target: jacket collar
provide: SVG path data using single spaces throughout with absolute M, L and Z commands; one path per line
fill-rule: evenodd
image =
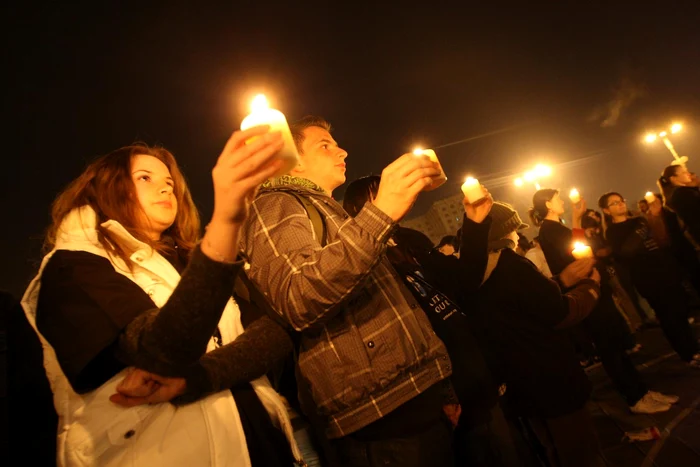
M 279 187 L 300 188 L 317 192 L 330 196 L 330 194 L 317 184 L 305 178 L 288 175 L 283 175 L 283 176 L 270 179 L 266 181 L 262 184 L 262 189 L 274 189 Z
M 98 220 L 97 215 L 93 208 L 88 205 L 84 205 L 71 211 L 62 222 L 59 228 L 56 243 L 56 248 L 79 241 L 87 241 L 97 246 L 101 246 L 98 236 L 97 231 Z M 147 244 L 138 240 L 129 233 L 124 226 L 114 220 L 109 220 L 101 224 L 111 235 L 114 240 L 118 241 L 120 246 L 130 254 L 139 251 L 146 253 L 150 256 L 154 250 Z

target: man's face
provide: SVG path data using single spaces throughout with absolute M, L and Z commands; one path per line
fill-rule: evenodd
M 348 153 L 340 148 L 329 132 L 322 128 L 313 126 L 304 130 L 304 139 L 300 155 L 300 163 L 296 171 L 299 175 L 312 181 L 320 186 L 330 193 L 345 182 L 345 159 Z

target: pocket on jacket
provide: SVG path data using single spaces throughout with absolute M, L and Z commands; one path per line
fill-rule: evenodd
M 79 426 L 73 427 L 68 431 L 66 449 L 71 451 L 87 464 L 98 465 L 104 464 L 98 460 L 106 455 L 115 456 L 125 453 L 129 446 L 135 442 L 144 426 L 144 421 L 135 410 L 126 410 L 115 418 L 111 424 L 105 428 Z M 117 450 L 113 453 L 107 454 L 111 449 Z

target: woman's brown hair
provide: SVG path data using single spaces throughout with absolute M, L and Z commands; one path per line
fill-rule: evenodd
M 662 196 L 664 204 L 665 205 L 670 207 L 670 203 L 674 192 L 677 187 L 672 183 L 671 178 L 676 175 L 679 165 L 670 165 L 665 168 L 657 182 L 657 185 L 661 191 Z
M 97 215 L 97 229 L 99 240 L 105 249 L 130 264 L 128 256 L 111 237 L 101 224 L 108 220 L 115 220 L 125 227 L 131 235 L 162 253 L 175 254 L 183 261 L 187 261 L 198 240 L 200 232 L 200 219 L 184 177 L 180 171 L 173 155 L 163 147 L 151 147 L 142 143 L 135 143 L 100 157 L 87 166 L 81 175 L 68 185 L 53 202 L 51 211 L 52 223 L 47 232 L 44 245 L 45 250 L 49 251 L 54 248 L 61 223 L 72 210 L 89 204 Z M 160 241 L 152 241 L 139 225 L 138 220 L 143 213 L 138 202 L 131 174 L 131 166 L 132 158 L 137 155 L 147 155 L 155 157 L 166 165 L 174 182 L 173 194 L 177 201 L 178 211 L 173 225 L 164 232 Z

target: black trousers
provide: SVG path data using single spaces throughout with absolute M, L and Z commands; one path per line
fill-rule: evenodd
M 530 425 L 546 452 L 551 467 L 596 467 L 606 465 L 603 458 L 591 416 L 586 409 L 582 408 L 576 412 L 556 418 L 538 419 L 528 419 Z
M 405 438 L 394 438 L 368 441 L 355 439 L 351 435 L 331 441 L 340 464 L 344 467 L 427 467 L 454 467 L 452 448 L 452 429 L 446 421 L 439 421 L 428 429 L 418 434 Z
M 684 361 L 690 361 L 694 354 L 698 353 L 698 344 L 692 328 L 688 322 L 689 308 L 686 293 L 680 281 L 638 283 L 638 290 L 654 309 L 662 329 L 668 341 L 672 347 Z
M 454 441 L 455 463 L 457 467 L 518 467 L 523 465 L 516 450 L 516 441 L 512 435 L 511 428 L 498 404 L 490 411 L 490 420 L 480 425 L 467 428 L 458 425 L 454 432 Z
M 625 399 L 630 406 L 636 404 L 647 392 L 648 388 L 642 380 L 631 359 L 625 351 L 628 347 L 625 334 L 629 335 L 628 327 L 616 307 L 612 297 L 612 290 L 608 287 L 603 287 L 598 304 L 582 324 L 595 345 L 602 364 L 617 390 Z

